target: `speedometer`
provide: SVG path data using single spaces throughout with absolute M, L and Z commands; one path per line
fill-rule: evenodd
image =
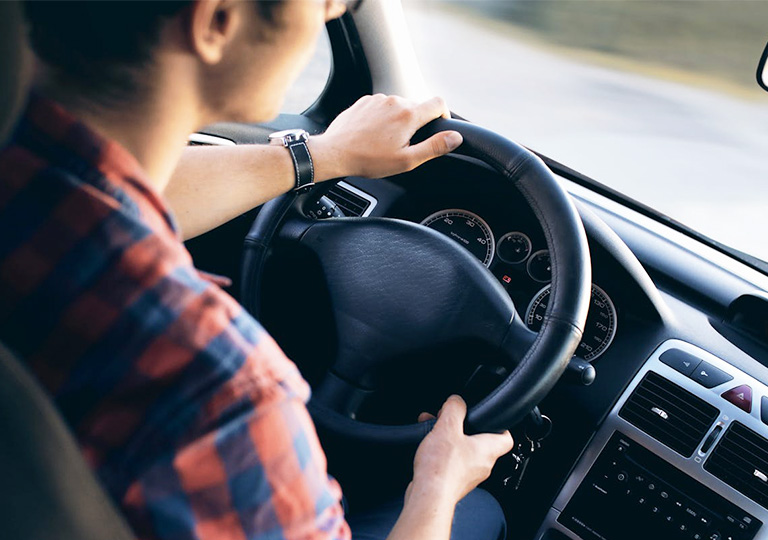
M 463 246 L 479 259 L 485 266 L 490 266 L 495 249 L 495 241 L 491 230 L 487 223 L 477 215 L 469 211 L 458 209 L 448 209 L 433 214 L 424 219 L 421 224 L 440 232 Z
M 582 340 L 577 348 L 576 355 L 585 360 L 590 362 L 603 354 L 613 340 L 616 332 L 617 314 L 615 306 L 608 295 L 598 286 L 592 285 L 590 306 Z M 538 332 L 541 328 L 551 292 L 551 285 L 546 285 L 533 299 L 529 305 L 526 314 L 526 324 L 532 330 Z

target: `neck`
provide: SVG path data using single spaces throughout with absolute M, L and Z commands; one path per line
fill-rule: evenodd
M 173 79 L 174 74 L 168 74 L 164 80 L 154 81 L 153 89 L 131 103 L 123 103 L 112 106 L 94 105 L 54 84 L 49 83 L 43 78 L 38 86 L 42 94 L 58 102 L 73 115 L 103 136 L 119 143 L 130 152 L 146 172 L 149 182 L 156 191 L 163 193 L 182 154 L 189 134 L 199 127 L 199 111 L 195 97 L 186 84 L 165 84 Z

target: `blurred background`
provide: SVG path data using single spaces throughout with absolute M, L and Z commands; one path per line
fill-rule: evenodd
M 756 85 L 756 68 L 768 36 L 768 0 L 402 0 L 414 47 L 430 91 L 446 98 L 452 110 L 463 117 L 497 131 L 643 203 L 716 240 L 768 261 L 768 94 Z M 321 73 L 328 56 L 322 44 L 310 69 Z

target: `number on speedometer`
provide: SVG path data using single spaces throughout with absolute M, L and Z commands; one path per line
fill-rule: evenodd
M 485 265 L 489 267 L 495 250 L 495 241 L 491 230 L 487 223 L 477 215 L 469 211 L 458 209 L 449 209 L 432 214 L 422 221 L 421 224 L 433 229 L 452 239 L 467 249 Z
M 599 287 L 592 285 L 590 307 L 582 339 L 575 354 L 579 357 L 590 362 L 604 353 L 613 340 L 616 330 L 617 313 L 614 305 L 609 296 Z M 549 284 L 541 290 L 532 300 L 526 313 L 526 324 L 532 330 L 538 332 L 541 327 L 549 300 L 551 289 Z

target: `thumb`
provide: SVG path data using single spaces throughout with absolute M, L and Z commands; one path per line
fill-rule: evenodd
M 505 431 L 502 433 L 484 433 L 476 435 L 472 437 L 496 459 L 501 456 L 506 454 L 514 448 L 514 441 L 509 431 Z
M 463 138 L 460 133 L 453 131 L 443 131 L 432 136 L 420 143 L 409 147 L 408 152 L 411 156 L 411 160 L 417 166 L 432 159 L 446 154 L 458 148 L 463 142 Z

